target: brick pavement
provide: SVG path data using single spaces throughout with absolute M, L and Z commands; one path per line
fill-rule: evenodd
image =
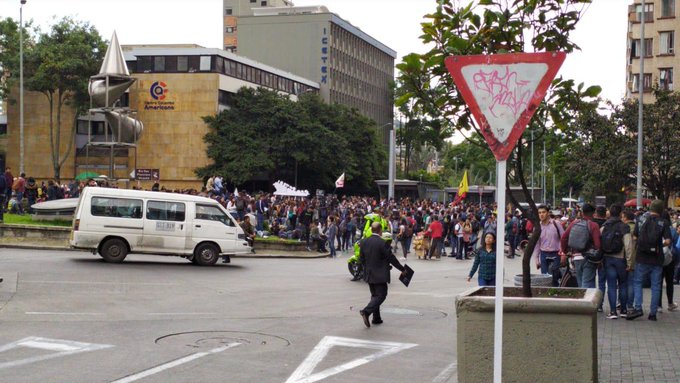
M 643 310 L 645 315 L 632 321 L 628 321 L 622 318 L 615 320 L 607 320 L 604 313 L 598 314 L 598 345 L 600 382 L 605 383 L 680 383 L 680 343 L 677 339 L 680 335 L 680 311 L 670 312 L 666 310 L 657 314 L 658 322 L 647 320 L 651 291 L 644 288 Z M 676 300 L 680 289 L 676 289 Z M 605 314 L 609 305 L 605 303 Z M 664 288 L 664 307 L 666 301 Z

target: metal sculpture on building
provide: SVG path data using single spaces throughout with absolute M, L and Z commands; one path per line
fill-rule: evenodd
M 136 144 L 143 130 L 143 123 L 130 115 L 130 108 L 115 107 L 116 102 L 136 80 L 130 76 L 115 30 L 112 38 L 101 67 L 99 74 L 91 77 L 88 89 L 92 104 L 95 108 L 90 111 L 94 113 L 103 113 L 111 130 L 111 139 L 106 141 L 127 144 Z

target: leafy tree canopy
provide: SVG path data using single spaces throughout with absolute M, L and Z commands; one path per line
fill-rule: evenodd
M 375 180 L 385 175 L 387 169 L 385 150 L 378 139 L 374 122 L 362 116 L 355 110 L 337 104 L 327 105 L 316 94 L 304 93 L 296 103 L 285 96 L 264 88 L 253 89 L 244 87 L 234 94 L 232 107 L 214 116 L 203 117 L 210 128 L 204 139 L 208 146 L 207 154 L 214 164 L 195 170 L 200 177 L 219 174 L 238 186 L 250 180 L 263 179 L 268 181 L 269 185 L 280 179 L 294 186 L 297 167 L 297 185 L 299 189 L 332 189 L 338 176 L 344 172 L 346 176 L 345 188 L 339 192 L 348 193 L 370 193 L 376 190 Z

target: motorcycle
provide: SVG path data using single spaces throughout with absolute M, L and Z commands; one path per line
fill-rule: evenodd
M 364 273 L 364 267 L 360 259 L 359 254 L 360 253 L 359 246 L 359 241 L 356 241 L 353 246 L 354 251 L 354 255 L 348 259 L 348 267 L 349 273 L 353 276 L 352 281 L 357 281 L 363 279 Z

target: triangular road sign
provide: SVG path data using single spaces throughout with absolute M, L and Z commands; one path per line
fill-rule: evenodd
M 451 56 L 446 58 L 445 64 L 461 94 L 477 122 L 484 137 L 498 161 L 506 160 L 514 148 L 567 56 L 564 52 L 542 52 L 540 53 L 526 53 L 462 56 Z
M 384 357 L 416 346 L 418 344 L 374 341 L 370 341 L 358 339 L 329 336 L 325 336 L 317 345 L 298 368 L 288 379 L 285 383 L 312 383 L 325 379 L 330 376 L 355 368 Z M 359 348 L 364 348 L 378 350 L 376 353 L 312 374 L 314 369 L 327 355 L 330 349 L 335 346 L 339 346 Z

